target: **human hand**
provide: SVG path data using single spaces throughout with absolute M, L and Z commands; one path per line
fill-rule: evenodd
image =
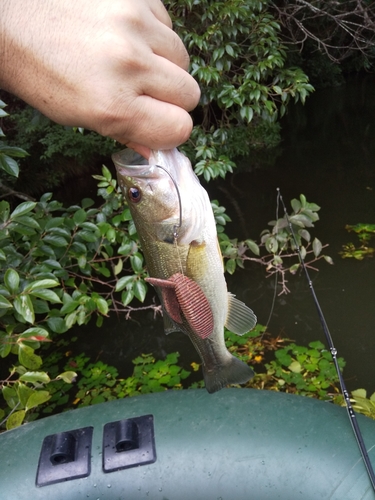
M 128 145 L 147 157 L 150 149 L 170 149 L 187 140 L 191 132 L 192 122 L 188 112 L 198 104 L 200 93 L 197 83 L 187 72 L 189 57 L 180 39 L 171 29 L 171 20 L 160 0 L 75 0 L 34 2 L 30 0 L 3 0 L 0 21 L 0 86 L 18 96 L 58 123 L 90 129 Z

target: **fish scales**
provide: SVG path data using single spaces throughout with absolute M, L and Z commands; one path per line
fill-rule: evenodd
M 256 316 L 247 306 L 228 293 L 224 273 L 222 258 L 217 239 L 215 220 L 207 193 L 201 185 L 186 157 L 175 149 L 168 151 L 152 151 L 148 162 L 128 149 L 113 155 L 120 185 L 127 201 L 140 239 L 150 277 L 146 280 L 155 287 L 163 307 L 166 334 L 177 329 L 188 335 L 201 359 L 206 388 L 210 394 L 230 384 L 246 383 L 254 374 L 249 366 L 230 354 L 225 345 L 224 334 L 224 325 L 230 326 L 232 331 L 241 335 L 252 329 L 256 322 Z

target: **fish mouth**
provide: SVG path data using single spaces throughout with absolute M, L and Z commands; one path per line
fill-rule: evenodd
M 148 178 L 157 176 L 157 172 L 155 170 L 154 165 L 149 165 L 148 160 L 136 152 L 131 149 L 126 149 L 115 153 L 112 155 L 112 159 L 115 165 L 117 170 L 123 175 L 131 177 L 136 176 L 144 177 Z

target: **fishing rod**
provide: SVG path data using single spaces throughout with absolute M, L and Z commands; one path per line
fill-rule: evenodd
M 370 460 L 367 451 L 361 431 L 353 408 L 350 399 L 337 359 L 337 350 L 334 346 L 333 341 L 316 294 L 306 266 L 303 258 L 291 223 L 279 188 L 277 188 L 278 195 L 277 198 L 277 205 L 281 201 L 287 222 L 293 238 L 296 247 L 300 262 L 308 282 L 319 317 L 332 357 L 338 376 L 341 389 L 346 405 L 347 410 L 352 429 L 362 456 L 372 487 L 375 493 L 375 474 Z

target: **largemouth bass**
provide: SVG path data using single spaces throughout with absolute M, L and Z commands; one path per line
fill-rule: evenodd
M 149 162 L 129 149 L 112 155 L 117 170 L 119 183 L 130 208 L 142 247 L 150 277 L 146 280 L 155 287 L 163 307 L 165 332 L 181 331 L 188 335 L 200 356 L 206 388 L 210 394 L 229 384 L 246 383 L 254 374 L 249 366 L 230 354 L 226 347 L 224 339 L 224 324 L 231 331 L 242 336 L 256 325 L 256 317 L 250 308 L 227 291 L 221 252 L 218 244 L 215 220 L 208 195 L 194 173 L 189 160 L 176 149 L 168 151 L 152 151 Z

